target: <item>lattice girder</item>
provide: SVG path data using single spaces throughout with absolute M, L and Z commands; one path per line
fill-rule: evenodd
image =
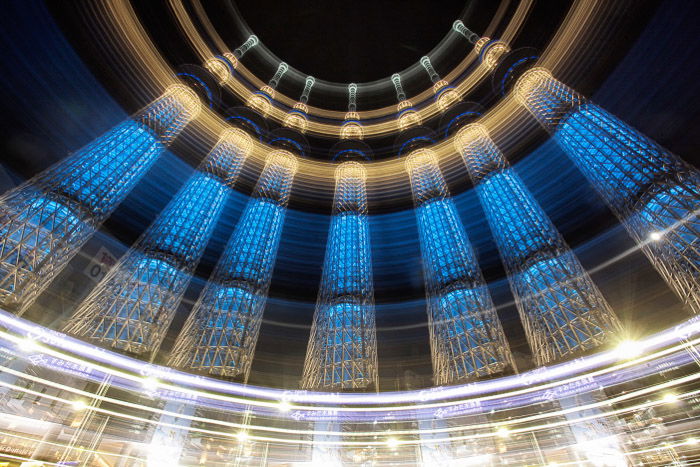
M 340 165 L 336 172 L 336 184 L 334 204 L 319 295 L 311 331 L 302 380 L 302 386 L 311 389 L 339 390 L 344 389 L 362 389 L 377 385 L 376 336 L 369 228 L 366 212 L 367 206 L 364 168 L 358 163 L 347 162 Z
M 252 197 L 227 244 L 223 254 L 204 290 L 194 307 L 177 341 L 170 358 L 170 364 L 180 367 L 243 380 L 248 378 L 282 231 L 288 201 L 296 165 L 292 155 L 278 150 L 271 155 L 261 175 Z
M 507 162 L 482 125 L 474 125 L 464 129 L 458 139 L 459 148 L 467 166 L 483 208 L 506 269 L 522 322 L 537 364 L 541 365 L 586 351 L 610 341 L 620 331 L 620 325 L 611 308 L 548 217 Z
M 132 118 L 118 125 L 80 150 L 2 196 L 0 202 L 0 301 L 6 309 L 23 313 L 43 290 L 85 243 L 99 226 L 124 199 L 168 144 L 197 112 L 189 90 L 181 86 L 175 86 Z
M 434 156 L 431 152 L 423 149 L 415 151 L 407 158 L 406 167 L 410 177 L 415 203 L 428 300 L 428 318 L 435 384 L 454 384 L 500 373 L 509 367 L 513 367 L 513 361 L 499 320 L 472 248 Z
M 698 210 L 700 206 L 700 174 L 695 168 L 603 109 L 588 101 L 573 90 L 557 80 L 546 70 L 539 68 L 527 72 L 516 86 L 516 93 L 520 101 L 554 137 L 562 148 L 591 183 L 622 223 L 663 278 L 693 313 L 700 313 L 700 287 L 698 277 L 700 258 L 698 251 Z

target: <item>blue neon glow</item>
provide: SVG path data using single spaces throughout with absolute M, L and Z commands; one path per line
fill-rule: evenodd
M 139 123 L 127 120 L 98 138 L 69 158 L 48 170 L 42 177 L 55 186 L 61 192 L 84 206 L 88 212 L 99 214 L 109 212 L 123 200 L 135 184 L 153 164 L 164 148 L 151 131 Z
M 187 262 L 196 261 L 202 253 L 218 219 L 222 211 L 228 192 L 227 188 L 219 181 L 199 172 L 193 176 L 160 215 L 146 233 L 143 244 L 145 250 L 154 250 L 167 253 L 180 261 Z
M 323 277 L 322 288 L 330 294 L 337 296 L 363 296 L 372 290 L 371 277 L 368 273 L 370 266 L 368 242 L 369 237 L 368 222 L 366 216 L 350 212 L 345 212 L 333 215 L 328 241 L 326 261 Z
M 422 204 L 416 210 L 423 254 L 425 270 L 429 282 L 433 288 L 440 289 L 452 283 L 460 281 L 473 281 L 478 275 L 476 268 L 476 260 L 452 200 L 438 198 Z
M 271 277 L 281 236 L 286 209 L 276 203 L 264 198 L 250 200 L 222 257 L 216 280 L 224 282 L 233 281 L 239 281 L 244 282 L 255 288 L 261 287 L 268 283 Z
M 588 103 L 580 107 L 561 122 L 555 135 L 557 141 L 589 180 L 603 193 L 614 206 L 621 206 L 625 201 L 639 196 L 660 175 L 667 171 L 666 167 L 675 165 L 663 150 L 648 139 L 615 117 L 594 104 Z
M 557 246 L 559 242 L 559 235 L 552 225 L 545 213 L 524 186 L 522 182 L 511 168 L 496 172 L 492 172 L 477 185 L 477 189 L 494 237 L 505 260 L 512 264 L 522 262 L 541 250 L 550 246 Z

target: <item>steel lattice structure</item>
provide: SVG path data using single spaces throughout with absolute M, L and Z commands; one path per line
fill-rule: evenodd
M 222 211 L 229 192 L 229 186 L 237 177 L 248 148 L 240 146 L 244 140 L 240 133 L 232 131 L 218 142 L 196 172 L 141 237 L 110 271 L 84 301 L 65 326 L 65 331 L 101 344 L 137 355 L 154 356 L 157 351 Z
M 538 67 L 527 71 L 516 84 L 516 95 L 520 101 L 554 137 L 564 150 L 604 199 L 664 279 L 694 313 L 700 313 L 700 221 L 697 214 L 700 207 L 700 174 L 698 170 L 554 78 L 546 69 Z
M 302 387 L 307 388 L 333 390 L 375 388 L 378 384 L 373 283 L 366 194 L 366 171 L 358 162 L 345 162 L 338 167 L 335 174 L 336 182 L 333 211 L 321 283 L 303 372 Z
M 101 224 L 123 200 L 166 147 L 199 111 L 199 99 L 189 88 L 179 85 L 169 87 L 165 94 L 128 120 L 121 123 L 80 150 L 2 196 L 0 200 L 0 303 L 4 308 L 21 314 L 26 311 L 36 298 L 79 250 Z
M 473 250 L 449 193 L 435 156 L 429 149 L 417 149 L 406 158 L 406 169 L 409 174 L 416 207 L 416 214 L 420 238 L 428 303 L 429 331 L 435 384 L 439 385 L 463 383 L 481 377 L 501 373 L 509 367 L 514 367 L 512 357 L 499 319 Z
M 235 229 L 216 268 L 191 313 L 171 355 L 170 364 L 181 367 L 227 377 L 238 378 L 247 381 L 282 231 L 286 209 L 297 163 L 295 157 L 287 151 L 276 150 L 270 156 L 262 172 L 254 193 Z
M 454 142 L 462 155 L 476 189 L 504 263 L 520 315 L 537 364 L 541 365 L 575 355 L 609 341 L 621 329 L 618 319 L 583 267 L 545 213 L 507 162 L 482 125 L 472 124 L 460 130 Z

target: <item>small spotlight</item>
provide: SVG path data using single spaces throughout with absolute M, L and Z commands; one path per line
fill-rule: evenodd
M 283 400 L 279 402 L 278 406 L 278 410 L 281 412 L 285 413 L 290 411 L 292 407 L 290 403 L 285 400 Z
M 249 436 L 247 432 L 242 430 L 243 431 L 240 431 L 235 435 L 238 440 L 241 441 L 245 441 L 247 440 Z
M 664 233 L 656 231 L 658 232 L 651 232 L 649 236 L 650 240 L 655 241 L 655 242 L 660 240 L 663 238 L 663 234 Z
M 510 431 L 508 428 L 504 427 L 499 427 L 496 432 L 496 435 L 501 438 L 505 438 L 509 437 L 510 433 Z
M 673 393 L 665 393 L 663 397 L 663 402 L 668 403 L 674 403 L 678 401 L 679 399 L 677 395 Z
M 643 346 L 638 342 L 631 340 L 622 340 L 617 346 L 615 350 L 617 354 L 619 359 L 630 359 L 640 355 L 643 350 Z
M 395 437 L 391 437 L 387 439 L 386 443 L 388 447 L 392 448 L 392 449 L 397 447 L 400 444 L 398 439 L 394 438 Z
M 87 404 L 82 400 L 76 400 L 72 402 L 72 406 L 75 411 L 81 411 L 87 408 Z
M 373 425 L 377 425 L 378 423 L 377 419 L 376 421 L 375 419 L 373 422 Z
M 689 445 L 695 445 L 699 442 L 697 438 L 690 437 L 684 442 Z

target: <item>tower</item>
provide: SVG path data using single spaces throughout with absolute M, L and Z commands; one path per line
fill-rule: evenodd
M 373 280 L 371 262 L 371 252 L 367 214 L 366 171 L 361 163 L 349 159 L 369 158 L 369 148 L 361 142 L 362 130 L 356 110 L 356 85 L 352 84 L 348 86 L 349 103 L 344 138 L 333 150 L 336 156 L 342 154 L 347 161 L 339 165 L 335 172 L 335 190 L 332 214 L 320 287 L 309 340 L 302 379 L 302 388 L 325 390 L 378 389 L 378 377 Z
M 359 162 L 343 162 L 337 169 L 335 175 L 336 182 L 332 216 L 320 289 L 305 361 L 302 386 L 306 388 L 335 390 L 377 388 L 376 336 L 374 313 L 373 286 L 366 193 L 366 171 Z
M 423 260 L 428 306 L 428 318 L 435 385 L 456 384 L 500 373 L 513 366 L 512 357 L 487 287 L 477 263 L 475 255 L 438 166 L 436 155 L 428 149 L 422 148 L 411 152 L 406 159 L 405 166 L 410 178 L 414 200 Z
M 507 162 L 482 125 L 472 124 L 460 129 L 455 138 L 455 147 L 463 156 L 503 260 L 520 315 L 537 364 L 541 365 L 572 356 L 607 342 L 620 328 L 619 322 L 610 307 L 557 230 Z
M 198 96 L 185 85 L 173 85 L 160 97 L 130 118 L 121 123 L 70 156 L 0 197 L 0 305 L 19 314 L 23 314 L 39 295 L 122 201 L 165 149 L 199 111 L 200 104 Z
M 83 302 L 64 328 L 66 332 L 127 352 L 152 358 L 158 349 L 225 204 L 230 186 L 236 180 L 244 159 L 251 148 L 251 138 L 239 129 L 227 131 L 211 151 L 199 168 L 136 243 L 120 260 Z
M 550 133 L 598 192 L 634 239 L 659 273 L 687 306 L 695 313 L 700 313 L 700 221 L 696 212 L 700 206 L 700 176 L 698 170 L 556 79 L 545 68 L 535 67 L 522 74 L 515 86 L 516 97 Z
M 170 358 L 170 364 L 179 367 L 247 381 L 281 235 L 287 205 L 297 162 L 295 157 L 286 150 L 274 150 L 269 156 L 252 196 L 213 273 L 195 305 L 178 339 Z

